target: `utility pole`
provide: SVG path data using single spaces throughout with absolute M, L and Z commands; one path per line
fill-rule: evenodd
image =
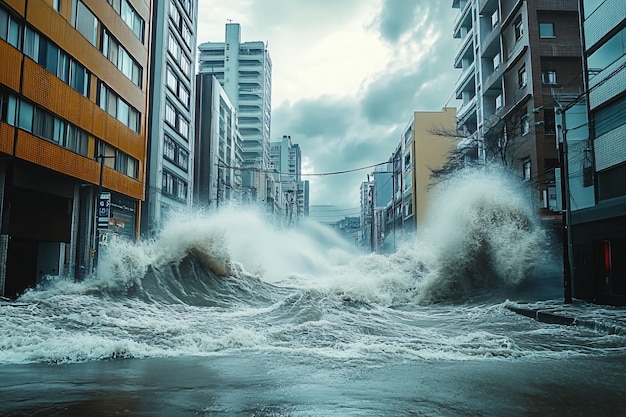
M 561 171 L 561 176 L 560 180 L 561 188 L 562 235 L 563 245 L 563 273 L 564 295 L 564 303 L 572 303 L 572 293 L 571 270 L 569 248 L 569 177 L 567 155 L 567 140 L 566 117 L 565 113 L 562 107 L 558 107 L 557 112 L 561 117 L 561 125 L 556 126 L 560 133 L 558 137 L 559 149 L 559 159 Z

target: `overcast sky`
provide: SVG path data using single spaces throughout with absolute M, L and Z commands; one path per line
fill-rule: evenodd
M 349 170 L 387 161 L 400 139 L 400 134 L 414 111 L 439 111 L 446 105 L 458 106 L 453 97 L 453 87 L 460 73 L 453 66 L 453 56 L 459 42 L 452 38 L 452 27 L 456 13 L 448 0 L 199 0 L 198 42 L 223 42 L 225 38 L 225 24 L 230 20 L 241 25 L 241 41 L 265 41 L 273 64 L 272 79 L 272 114 L 271 137 L 274 141 L 288 134 L 302 149 L 304 173 L 325 173 Z M 310 180 L 310 205 L 334 205 L 347 210 L 340 214 L 352 215 L 358 213 L 360 184 L 372 170 L 368 169 L 349 174 L 305 177 Z

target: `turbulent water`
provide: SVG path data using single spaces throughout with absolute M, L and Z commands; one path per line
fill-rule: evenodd
M 149 358 L 224 355 L 240 352 L 281 353 L 296 357 L 337 359 L 359 363 L 381 363 L 387 360 L 496 360 L 504 358 L 566 357 L 624 351 L 624 336 L 604 334 L 585 328 L 549 326 L 512 313 L 507 306 L 531 302 L 533 307 L 552 307 L 560 305 L 559 262 L 550 256 L 552 243 L 530 212 L 517 187 L 496 176 L 469 174 L 445 185 L 434 203 L 428 227 L 401 242 L 393 255 L 365 254 L 324 226 L 304 220 L 295 228 L 276 228 L 266 224 L 261 213 L 229 206 L 218 213 L 185 213 L 174 217 L 154 240 L 135 244 L 113 241 L 103 251 L 97 274 L 81 283 L 57 277 L 22 295 L 16 304 L 0 307 L 0 364 L 87 362 L 119 358 Z

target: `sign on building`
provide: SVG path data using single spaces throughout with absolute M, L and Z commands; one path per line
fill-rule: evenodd
M 109 225 L 110 212 L 111 194 L 108 192 L 101 192 L 98 197 L 97 220 L 97 229 L 108 229 Z

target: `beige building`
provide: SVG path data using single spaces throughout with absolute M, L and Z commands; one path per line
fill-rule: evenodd
M 454 131 L 456 122 L 456 108 L 444 108 L 440 111 L 430 112 L 414 112 L 402 136 L 404 143 L 403 161 L 402 196 L 404 230 L 414 230 L 424 222 L 427 213 L 431 192 L 430 188 L 432 184 L 431 175 L 432 169 L 443 166 L 450 152 L 456 144 L 455 138 L 442 135 L 443 131 Z

